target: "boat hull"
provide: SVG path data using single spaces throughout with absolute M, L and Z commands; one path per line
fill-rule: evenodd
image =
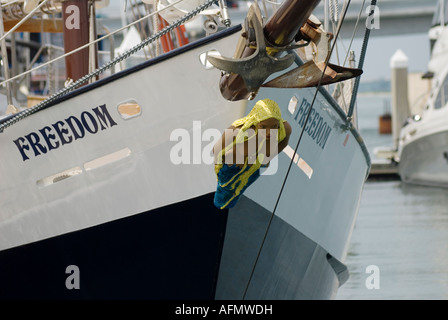
M 448 130 L 435 132 L 416 139 L 404 146 L 401 154 L 398 168 L 400 176 L 403 182 L 430 186 L 443 187 L 448 187 Z
M 363 186 L 370 164 L 367 151 L 357 131 L 347 125 L 345 115 L 326 91 L 320 90 L 314 102 L 315 89 L 261 89 L 257 98 L 272 98 L 281 106 L 283 118 L 291 124 L 293 131 L 288 146 L 253 185 L 248 189 L 235 208 L 220 211 L 212 205 L 216 182 L 213 165 L 208 156 L 213 145 L 213 132 L 220 134 L 235 120 L 248 112 L 256 101 L 229 102 L 222 98 L 219 89 L 219 70 L 199 69 L 199 55 L 210 49 L 217 49 L 225 56 L 231 56 L 240 28 L 233 28 L 201 42 L 191 44 L 160 58 L 80 89 L 43 110 L 21 120 L 0 134 L 0 140 L 4 153 L 1 169 L 0 272 L 0 298 L 82 299 L 330 299 L 349 276 L 344 262 L 355 221 Z M 122 117 L 120 106 L 127 103 L 138 104 L 142 110 L 136 116 Z M 309 110 L 311 116 L 308 123 L 304 120 Z
M 0 252 L 0 279 L 2 283 L 0 290 L 0 299 L 149 299 L 154 300 L 269 299 L 330 299 L 339 284 L 334 270 L 329 262 L 330 257 L 324 249 L 277 217 L 273 220 L 269 238 L 265 246 L 280 256 L 273 265 L 271 260 L 260 259 L 254 278 L 249 282 L 252 271 L 254 254 L 271 214 L 246 197 L 241 199 L 235 212 L 221 211 L 213 206 L 214 193 L 200 197 L 96 226 L 10 249 Z M 267 290 L 262 288 L 274 280 L 284 282 Z M 227 238 L 224 248 L 235 253 L 222 255 L 223 244 Z M 282 267 L 286 264 L 295 267 L 286 272 Z M 278 238 L 287 241 L 288 245 L 280 245 Z M 72 271 L 71 266 L 77 266 L 76 274 Z M 242 245 L 243 249 L 236 250 L 235 245 Z M 267 277 L 259 277 L 260 269 Z M 244 257 L 249 252 L 252 256 Z

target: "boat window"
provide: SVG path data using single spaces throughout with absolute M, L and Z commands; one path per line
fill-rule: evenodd
M 87 171 L 95 169 L 103 166 L 123 159 L 129 156 L 130 156 L 131 152 L 129 148 L 125 148 L 123 149 L 95 159 L 84 164 L 84 169 Z
M 448 100 L 448 76 L 444 79 L 443 88 L 443 93 L 444 99 L 442 100 L 443 102 L 444 103 L 440 106 L 443 107 L 447 104 Z
M 441 108 L 442 100 L 443 87 L 441 87 L 438 94 L 434 104 L 434 108 L 436 109 L 440 109 Z
M 140 115 L 141 115 L 142 110 L 140 106 L 136 100 L 131 99 L 131 100 L 126 101 L 118 105 L 118 111 L 122 118 L 126 120 L 129 119 L 136 117 Z
M 79 167 L 75 167 L 70 169 L 69 169 L 52 175 L 38 180 L 36 184 L 40 188 L 46 187 L 48 186 L 72 177 L 80 174 L 84 171 Z
M 288 105 L 288 111 L 292 114 L 294 114 L 297 107 L 298 101 L 297 97 L 295 96 L 293 96 L 290 100 L 290 101 Z
M 446 105 L 448 101 L 448 75 L 444 80 L 443 84 L 440 87 L 440 89 L 435 102 L 434 107 L 435 109 L 439 109 Z

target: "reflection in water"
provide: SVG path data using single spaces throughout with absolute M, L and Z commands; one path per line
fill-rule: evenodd
M 399 181 L 387 182 L 366 182 L 364 189 L 359 211 L 348 254 L 345 262 L 350 272 L 350 279 L 339 290 L 335 299 L 448 299 L 448 189 L 427 187 L 404 184 Z M 370 265 L 378 266 L 380 289 L 367 289 L 366 282 L 371 274 L 365 272 Z

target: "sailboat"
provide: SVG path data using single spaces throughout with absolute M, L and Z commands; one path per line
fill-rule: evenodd
M 370 170 L 370 156 L 353 120 L 324 86 L 354 80 L 362 71 L 329 63 L 332 37 L 312 14 L 320 0 L 285 0 L 270 18 L 264 17 L 257 3 L 252 4 L 243 23 L 232 25 L 225 1 L 212 8 L 213 1 L 187 2 L 189 9 L 166 1 L 163 8 L 153 4 L 156 13 L 171 8 L 175 17 L 152 35 L 102 67 L 95 69 L 97 62 L 87 63 L 87 75 L 70 77 L 62 89 L 30 107 L 14 109 L 0 119 L 0 143 L 2 151 L 0 190 L 0 298 L 5 299 L 176 299 L 258 300 L 333 299 L 350 274 L 344 263 L 355 222 L 364 183 Z M 216 138 L 235 120 L 244 117 L 259 99 L 273 99 L 279 104 L 283 118 L 293 127 L 288 145 L 271 163 L 231 209 L 218 209 L 213 201 L 217 183 L 211 150 Z M 99 75 L 139 49 L 166 38 L 165 46 L 174 40 L 167 36 L 203 10 L 210 29 L 216 20 L 217 31 L 185 44 L 105 77 Z M 90 37 L 84 47 L 91 58 L 95 53 Z M 34 8 L 47 1 L 35 1 Z
M 448 4 L 444 1 L 439 1 L 436 7 L 433 20 L 433 24 L 429 31 L 429 38 L 431 45 L 431 54 L 428 66 L 429 70 L 424 76 L 432 81 L 432 86 L 426 102 L 420 113 L 412 115 L 401 128 L 397 154 L 398 172 L 402 181 L 407 183 L 438 187 L 448 187 L 448 126 L 445 120 L 448 110 L 447 106 L 448 96 L 445 92 L 447 88 L 447 75 L 448 71 L 446 67 L 447 57 L 446 47 L 448 36 L 446 25 L 446 20 Z

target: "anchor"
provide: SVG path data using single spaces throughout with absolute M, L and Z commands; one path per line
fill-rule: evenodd
M 223 71 L 220 82 L 220 89 L 224 98 L 231 101 L 246 99 L 251 100 L 255 97 L 260 87 L 295 88 L 301 88 L 325 85 L 342 81 L 362 75 L 362 70 L 335 65 L 327 62 L 330 54 L 330 42 L 334 35 L 324 31 L 319 20 L 308 11 L 314 8 L 318 1 L 314 1 L 305 9 L 298 10 L 305 16 L 299 18 L 291 13 L 293 21 L 289 21 L 290 25 L 286 26 L 288 36 L 285 38 L 277 21 L 272 19 L 268 22 L 269 31 L 264 30 L 262 21 L 261 12 L 256 2 L 251 5 L 243 26 L 243 30 L 234 55 L 232 58 L 213 56 L 207 58 L 212 65 Z M 291 53 L 279 58 L 275 57 L 281 52 L 304 46 L 311 47 L 313 56 L 301 66 L 283 74 L 268 82 L 264 83 L 269 76 L 286 69 L 292 65 L 295 55 Z M 285 11 L 290 10 L 294 3 L 286 0 Z M 294 25 L 297 21 L 302 21 L 299 26 L 294 32 Z M 303 42 L 295 46 L 290 44 L 294 40 Z M 279 44 L 279 37 L 285 40 Z M 283 12 L 280 16 L 284 16 Z
M 265 80 L 272 74 L 288 68 L 294 61 L 294 54 L 289 54 L 279 59 L 268 54 L 266 46 L 265 38 L 263 34 L 261 15 L 258 5 L 254 3 L 249 10 L 245 23 L 246 26 L 243 35 L 247 37 L 249 48 L 256 42 L 256 47 L 255 52 L 246 57 L 234 58 L 229 58 L 218 56 L 208 56 L 208 61 L 215 67 L 228 73 L 233 73 L 241 76 L 248 91 L 255 95 Z M 238 49 L 236 55 L 244 50 Z M 249 36 L 253 32 L 253 36 Z M 240 44 L 239 48 L 243 48 Z
M 326 85 L 346 80 L 359 76 L 364 72 L 360 69 L 354 68 L 349 68 L 329 63 L 327 63 L 331 52 L 330 47 L 330 42 L 334 36 L 330 33 L 326 33 L 321 26 L 320 22 L 315 16 L 311 15 L 300 31 L 296 38 L 300 40 L 306 40 L 311 43 L 312 53 L 313 58 L 302 65 L 266 83 L 261 86 L 266 87 L 289 88 L 297 88 L 314 87 L 319 85 Z
M 262 85 L 264 87 L 289 88 L 297 88 L 314 87 L 319 85 L 326 85 L 350 79 L 354 77 L 358 77 L 362 74 L 362 70 L 354 68 L 347 68 L 329 63 L 325 69 L 325 62 L 316 63 L 311 60 L 301 66 L 294 69 Z M 322 76 L 323 71 L 324 75 Z

